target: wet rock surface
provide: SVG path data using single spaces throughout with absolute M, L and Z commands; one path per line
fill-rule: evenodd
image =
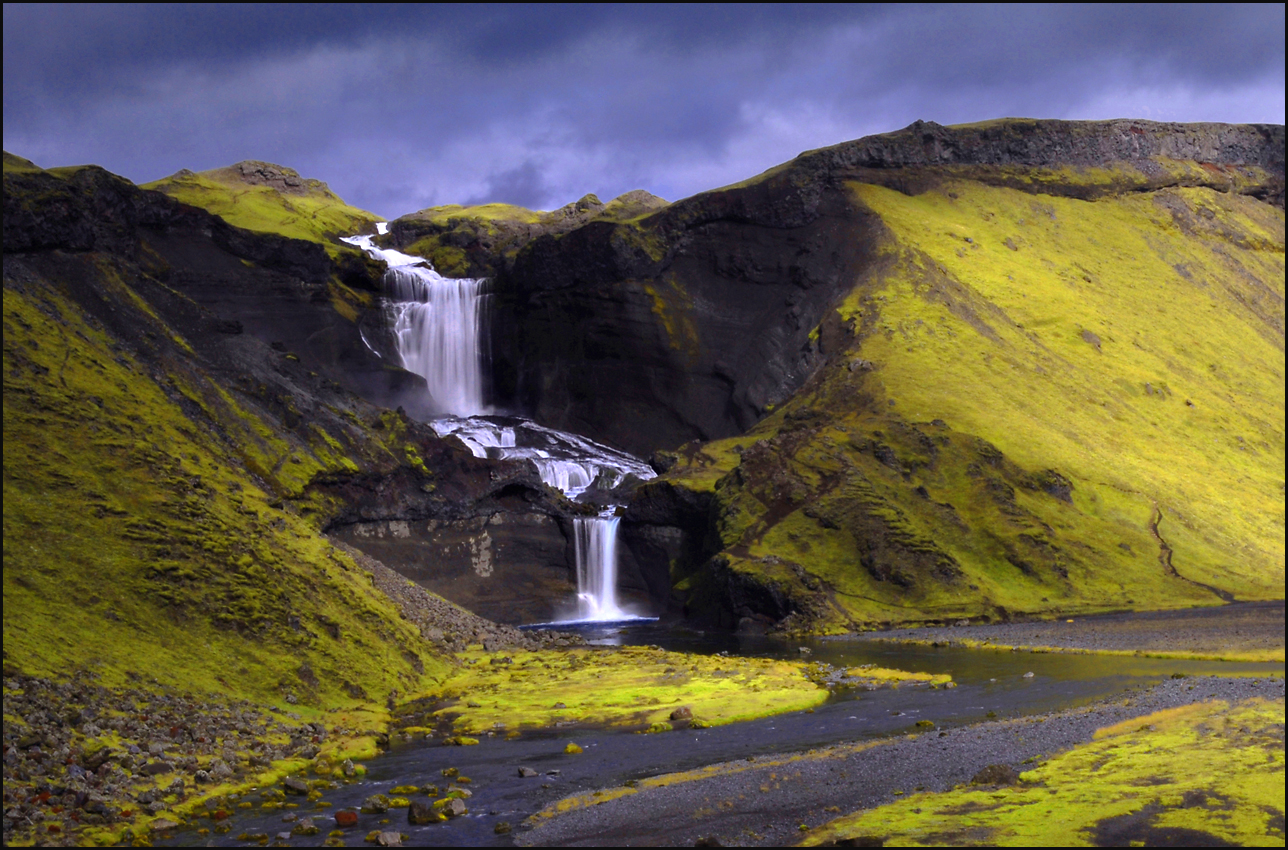
M 488 620 L 431 593 L 380 562 L 338 541 L 337 546 L 350 554 L 361 567 L 371 573 L 374 585 L 393 600 L 405 618 L 419 626 L 423 638 L 447 651 L 460 651 L 473 644 L 481 644 L 488 651 L 510 648 L 534 650 L 556 646 L 566 646 L 584 643 L 584 639 L 577 635 L 550 630 L 522 630 Z

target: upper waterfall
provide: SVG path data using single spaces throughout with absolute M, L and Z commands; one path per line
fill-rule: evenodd
M 486 297 L 481 279 L 448 279 L 439 274 L 422 258 L 376 247 L 370 235 L 343 239 L 387 263 L 388 267 L 385 278 L 388 297 L 386 306 L 397 350 L 403 367 L 425 379 L 433 405 L 440 413 L 468 417 L 492 412 L 486 401 Z

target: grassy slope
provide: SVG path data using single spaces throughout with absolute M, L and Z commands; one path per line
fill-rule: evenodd
M 328 506 L 302 495 L 307 482 L 320 473 L 399 465 L 416 450 L 399 439 L 398 417 L 388 413 L 377 432 L 350 411 L 321 424 L 285 430 L 280 414 L 252 395 L 231 392 L 201 368 L 188 342 L 164 323 L 142 293 L 164 287 L 127 262 L 99 254 L 74 254 L 49 279 L 6 262 L 4 297 L 4 662 L 6 670 L 57 676 L 88 667 L 110 686 L 142 679 L 196 693 L 216 693 L 279 705 L 291 693 L 304 705 L 354 705 L 363 692 L 371 698 L 428 687 L 450 671 L 354 563 L 320 536 L 317 525 Z M 113 310 L 145 329 L 139 340 L 124 344 L 75 301 L 62 280 L 89 280 Z M 27 170 L 24 164 L 6 156 L 5 170 Z
M 1096 741 L 1073 749 L 1022 775 L 1022 783 L 1012 788 L 964 788 L 937 794 L 914 794 L 898 802 L 840 818 L 813 831 L 802 844 L 809 846 L 879 837 L 899 846 L 1120 846 L 1125 834 L 1152 844 L 1225 842 L 1225 846 L 1282 846 L 1284 808 L 1284 702 L 1256 700 L 1234 706 L 1221 702 L 1200 703 L 1160 712 L 1098 731 Z
M 666 479 L 716 494 L 724 563 L 789 598 L 799 627 L 837 631 L 869 623 L 998 613 L 1169 607 L 1219 602 L 1205 584 L 1239 598 L 1281 598 L 1283 591 L 1283 361 L 1284 219 L 1282 211 L 1246 197 L 1203 189 L 1177 189 L 1084 201 L 1044 196 L 955 178 L 915 197 L 871 185 L 850 185 L 853 200 L 878 214 L 889 230 L 882 257 L 821 329 L 836 356 L 809 385 L 743 437 L 690 448 Z M 723 591 L 697 575 L 675 577 L 693 602 Z
M 319 181 L 306 181 L 307 192 L 288 193 L 266 185 L 256 185 L 246 182 L 233 167 L 197 173 L 184 171 L 140 187 L 162 192 L 184 203 L 204 209 L 241 228 L 323 243 L 334 255 L 349 249 L 335 243 L 337 237 L 353 234 L 379 220 L 379 216 L 347 204 Z

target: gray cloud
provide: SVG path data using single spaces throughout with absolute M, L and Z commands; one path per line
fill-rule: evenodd
M 1167 120 L 1284 121 L 1284 6 L 726 6 L 257 6 L 4 6 L 4 147 L 46 165 L 96 162 L 137 181 L 254 158 L 274 160 L 326 181 L 350 202 L 393 216 L 427 205 L 493 199 L 550 209 L 593 191 L 605 199 L 637 187 L 672 199 L 745 178 L 805 150 L 903 126 L 917 118 L 953 123 L 1012 115 L 1073 118 L 1136 116 Z

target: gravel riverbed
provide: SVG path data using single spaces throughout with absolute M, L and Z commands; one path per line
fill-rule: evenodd
M 1096 729 L 1167 708 L 1213 699 L 1233 702 L 1253 697 L 1283 699 L 1285 690 L 1282 674 L 1274 678 L 1199 677 L 1168 680 L 1141 691 L 1074 710 L 926 732 L 882 742 L 725 763 L 710 777 L 658 787 L 642 787 L 634 794 L 553 817 L 515 837 L 524 846 L 690 846 L 700 839 L 717 839 L 721 845 L 775 846 L 798 842 L 802 825 L 816 827 L 842 814 L 895 801 L 898 792 L 943 791 L 969 781 L 987 765 L 1004 764 L 1020 772 L 1033 762 L 1091 740 Z
M 1000 646 L 1048 647 L 1092 651 L 1181 652 L 1224 657 L 1234 653 L 1280 650 L 1284 648 L 1285 601 L 1239 603 L 1208 608 L 1106 614 L 1042 621 L 904 629 L 867 633 L 859 639 L 931 641 L 952 644 L 964 641 L 987 642 Z

